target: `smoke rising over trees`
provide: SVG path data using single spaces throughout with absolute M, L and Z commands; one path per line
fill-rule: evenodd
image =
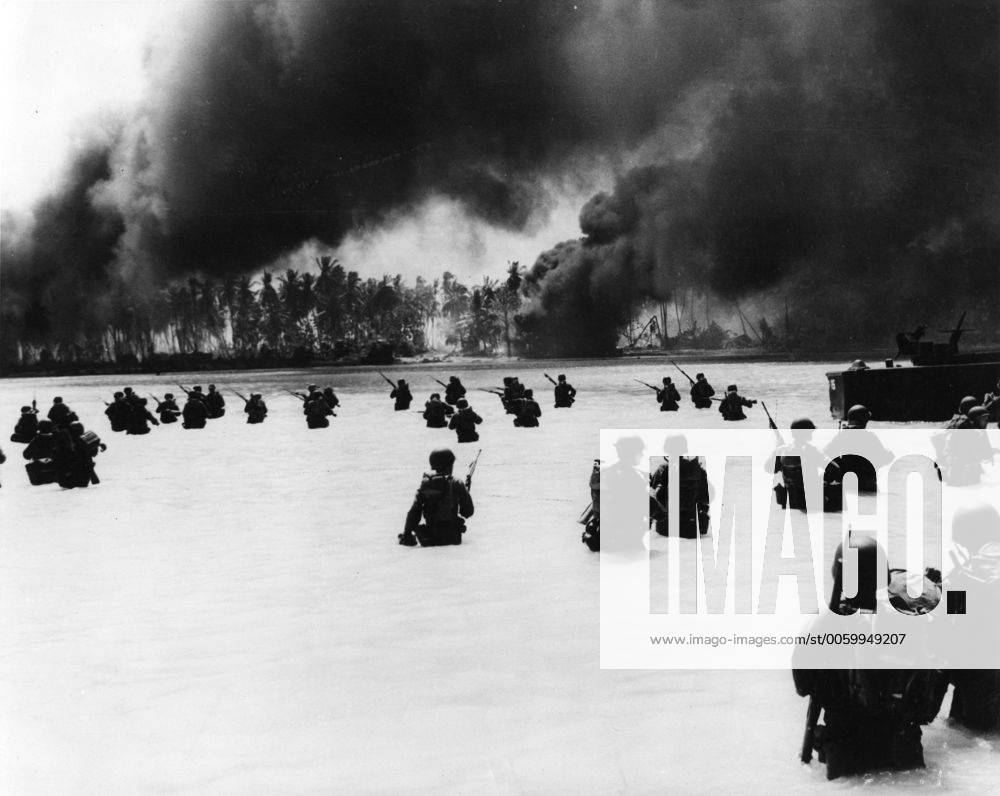
M 62 191 L 40 202 L 30 219 L 4 215 L 0 256 L 5 357 L 17 339 L 70 351 L 94 345 L 123 314 L 138 313 L 169 282 L 253 277 L 308 240 L 335 247 L 348 232 L 437 196 L 459 200 L 471 217 L 518 230 L 545 207 L 543 184 L 603 158 L 617 165 L 616 185 L 585 203 L 580 216 L 582 238 L 553 246 L 524 275 L 525 304 L 516 308 L 518 333 L 540 353 L 603 353 L 614 347 L 620 326 L 639 303 L 694 288 L 728 300 L 780 288 L 803 334 L 829 340 L 841 318 L 852 318 L 838 340 L 881 341 L 898 326 L 968 308 L 979 324 L 997 325 L 999 308 L 998 7 L 985 0 L 936 3 L 787 0 L 783 2 L 433 2 L 346 0 L 339 2 L 208 3 L 183 41 L 149 56 L 156 90 L 130 120 L 74 157 Z

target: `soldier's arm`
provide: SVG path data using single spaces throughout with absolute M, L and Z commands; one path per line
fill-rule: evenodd
M 422 499 L 419 490 L 407 514 L 404 527 L 404 531 L 411 532 L 415 530 L 420 523 L 422 512 Z
M 481 417 L 477 414 L 473 414 L 474 420 L 476 424 L 479 424 L 483 422 Z
M 474 505 L 470 494 L 464 483 L 457 480 L 455 486 L 458 499 L 459 514 L 464 518 L 468 518 L 474 515 Z

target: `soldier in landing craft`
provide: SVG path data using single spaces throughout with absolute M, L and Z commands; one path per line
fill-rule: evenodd
M 432 546 L 457 545 L 462 543 L 462 535 L 466 529 L 464 520 L 474 515 L 474 506 L 469 490 L 468 477 L 465 483 L 453 477 L 452 473 L 456 456 L 451 450 L 444 448 L 432 451 L 428 460 L 434 472 L 424 475 L 413 502 L 407 514 L 403 533 L 399 535 L 399 544 L 407 546 Z
M 482 423 L 482 419 L 468 404 L 467 400 L 463 398 L 457 402 L 457 411 L 451 419 L 449 428 L 456 431 L 458 443 L 479 441 L 479 436 L 475 426 Z
M 431 428 L 447 428 L 449 423 L 448 418 L 453 415 L 455 410 L 447 404 L 441 401 L 439 393 L 433 393 L 425 404 L 425 409 L 423 413 L 423 417 L 426 421 L 426 427 Z
M 715 394 L 714 388 L 708 383 L 706 378 L 703 373 L 697 373 L 695 382 L 691 384 L 690 395 L 695 408 L 701 409 L 710 408 L 712 403 L 712 398 Z
M 38 428 L 35 436 L 23 451 L 23 456 L 29 463 L 25 466 L 31 485 L 42 485 L 55 482 L 58 475 L 58 451 L 52 422 L 48 420 L 41 420 L 38 424 Z
M 745 420 L 746 417 L 743 411 L 743 407 L 752 407 L 757 401 L 744 398 L 738 394 L 737 385 L 732 384 L 727 387 L 727 391 L 719 406 L 719 411 L 725 421 L 738 421 Z
M 555 408 L 571 408 L 575 401 L 575 397 L 577 393 L 576 389 L 566 380 L 566 376 L 561 374 L 557 378 L 558 380 L 554 388 L 554 404 Z
M 533 390 L 525 389 L 523 397 L 517 403 L 518 412 L 513 422 L 515 427 L 539 427 L 539 417 L 542 415 L 540 407 L 533 397 Z
M 395 400 L 394 411 L 400 411 L 408 410 L 412 401 L 412 395 L 409 387 L 405 379 L 399 379 L 396 385 L 391 392 L 389 397 Z
M 27 444 L 34 438 L 38 428 L 37 409 L 30 406 L 22 406 L 20 416 L 15 426 L 14 432 L 10 438 L 12 442 Z
M 656 392 L 657 401 L 660 405 L 660 411 L 676 411 L 680 408 L 678 403 L 681 397 L 676 387 L 673 383 L 671 377 L 664 377 L 662 381 L 663 387 Z
M 970 429 L 976 427 L 969 418 L 968 414 L 972 407 L 977 406 L 978 402 L 974 396 L 965 396 L 960 403 L 958 413 L 949 420 L 945 427 L 947 429 Z
M 988 422 L 996 422 L 999 429 L 1000 427 L 1000 378 L 998 378 L 996 386 L 994 390 L 985 394 L 981 403 L 987 411 L 989 420 Z
M 130 435 L 141 435 L 148 434 L 150 430 L 148 423 L 155 425 L 160 425 L 159 421 L 148 411 L 146 398 L 138 398 L 137 402 L 132 408 L 128 416 L 127 423 L 126 433 Z
M 445 397 L 444 399 L 447 404 L 452 406 L 456 405 L 458 400 L 466 396 L 467 391 L 457 376 L 450 376 L 445 391 Z

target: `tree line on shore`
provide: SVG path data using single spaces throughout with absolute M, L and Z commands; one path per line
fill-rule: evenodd
M 513 354 L 517 347 L 516 314 L 524 299 L 523 267 L 512 261 L 502 278 L 484 277 L 480 284 L 466 285 L 448 271 L 431 282 L 421 276 L 408 285 L 400 275 L 365 279 L 330 256 L 315 257 L 315 271 L 288 269 L 278 274 L 265 270 L 256 278 L 246 275 L 176 281 L 148 294 L 135 293 L 120 279 L 103 298 L 102 323 L 81 324 L 76 318 L 55 317 L 40 300 L 25 310 L 16 330 L 8 323 L 2 352 L 6 370 L 39 369 L 106 364 L 125 366 L 231 362 L 235 364 L 306 363 L 314 359 L 363 361 L 374 349 L 383 356 L 419 354 L 440 345 L 472 354 Z

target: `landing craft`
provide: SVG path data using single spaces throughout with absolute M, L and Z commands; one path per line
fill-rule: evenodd
M 884 367 L 869 367 L 859 359 L 844 371 L 827 372 L 831 414 L 836 418 L 844 418 L 851 405 L 862 404 L 868 408 L 874 420 L 893 421 L 941 421 L 953 416 L 962 397 L 970 395 L 980 398 L 994 389 L 1000 376 L 1000 350 L 994 350 L 960 353 L 958 347 L 965 317 L 964 312 L 946 343 L 924 341 L 925 326 L 919 326 L 914 332 L 897 334 L 897 356 L 909 358 L 912 366 L 903 366 L 890 359 L 885 360 Z

